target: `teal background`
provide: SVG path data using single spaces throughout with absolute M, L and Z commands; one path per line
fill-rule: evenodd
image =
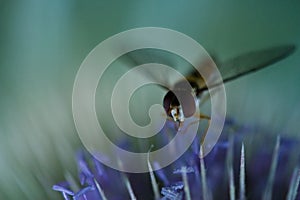
M 300 1 L 251 1 L 242 3 L 238 1 L 90 1 L 62 1 L 58 0 L 48 1 L 2 1 L 0 3 L 0 169 L 0 199 L 57 199 L 59 195 L 51 190 L 51 185 L 75 173 L 76 169 L 73 154 L 80 145 L 74 126 L 71 109 L 71 97 L 74 78 L 81 63 L 88 53 L 99 43 L 112 35 L 132 28 L 150 26 L 170 28 L 181 32 L 195 39 L 207 50 L 223 61 L 247 51 L 283 44 L 294 44 L 300 47 Z M 228 116 L 233 118 L 239 123 L 270 130 L 270 134 L 280 134 L 291 137 L 298 137 L 300 113 L 300 93 L 299 89 L 300 77 L 300 53 L 298 49 L 293 55 L 269 68 L 230 83 L 226 85 Z

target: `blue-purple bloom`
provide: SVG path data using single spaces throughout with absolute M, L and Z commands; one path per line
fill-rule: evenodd
M 154 172 L 139 174 L 132 174 L 120 172 L 107 167 L 103 165 L 89 154 L 83 151 L 77 152 L 78 173 L 80 185 L 79 190 L 75 183 L 65 182 L 53 186 L 53 190 L 61 192 L 65 200 L 69 199 L 86 200 L 151 199 L 175 200 L 188 199 L 202 199 L 206 200 L 215 199 L 263 199 L 267 200 L 276 199 L 286 199 L 291 200 L 300 198 L 298 194 L 299 188 L 300 174 L 298 158 L 298 152 L 299 141 L 286 138 L 274 137 L 274 135 L 264 133 L 248 127 L 241 127 L 237 126 L 232 122 L 227 121 L 222 136 L 212 151 L 203 159 L 199 159 L 200 145 L 199 146 L 200 137 L 196 138 L 190 149 L 175 162 L 171 165 L 167 167 Z M 152 167 L 159 164 L 155 162 L 149 163 L 150 172 Z

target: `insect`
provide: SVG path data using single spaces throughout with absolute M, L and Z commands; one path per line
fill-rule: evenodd
M 186 80 L 190 83 L 191 89 L 186 89 L 187 87 L 183 86 L 184 82 L 180 79 L 173 85 L 172 90 L 165 88 L 168 91 L 163 98 L 163 106 L 168 119 L 174 123 L 176 129 L 180 129 L 184 123 L 185 119 L 194 115 L 196 107 L 199 106 L 199 103 L 204 94 L 208 89 L 203 79 L 199 73 L 195 71 L 192 71 L 186 76 Z M 223 63 L 216 64 L 222 77 L 224 83 L 231 81 L 269 66 L 291 55 L 295 50 L 295 45 L 283 45 L 281 46 L 273 47 L 265 49 L 249 52 L 238 56 Z M 147 53 L 144 55 L 133 54 L 129 55 L 136 65 L 152 62 L 154 61 Z M 210 117 L 202 114 L 200 114 L 199 119 L 202 118 L 210 120 Z M 222 82 L 216 82 L 215 86 L 219 85 Z

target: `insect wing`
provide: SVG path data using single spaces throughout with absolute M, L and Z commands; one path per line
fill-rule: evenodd
M 229 60 L 225 62 L 219 66 L 219 70 L 222 76 L 223 80 L 223 82 L 227 82 L 235 79 L 242 76 L 256 71 L 271 65 L 285 58 L 291 54 L 295 49 L 295 46 L 291 45 L 287 45 L 285 46 L 280 46 L 262 50 L 258 51 L 252 52 L 247 53 Z
M 177 72 L 183 76 L 189 72 L 188 68 L 184 66 L 188 64 L 184 59 L 169 52 L 162 50 L 154 49 L 148 48 L 150 49 L 145 49 L 137 50 L 127 53 L 126 58 L 128 64 L 130 61 L 130 66 L 127 67 L 131 68 L 145 64 L 154 63 L 161 64 L 173 68 Z M 150 68 L 146 69 L 144 74 L 139 74 L 145 77 L 145 79 L 149 79 L 157 83 L 162 83 L 161 88 L 168 90 L 172 89 L 176 83 L 180 81 L 182 77 L 176 75 L 171 75 L 167 68 L 161 67 L 158 71 L 154 71 Z
M 287 57 L 295 51 L 295 45 L 285 45 L 283 46 L 279 46 L 266 49 L 257 51 L 250 52 L 236 57 L 218 65 L 218 68 L 221 74 L 224 83 L 254 72 L 271 65 Z M 198 92 L 201 92 L 208 89 L 205 85 L 204 87 L 200 88 Z M 213 85 L 217 86 L 221 83 L 216 81 Z

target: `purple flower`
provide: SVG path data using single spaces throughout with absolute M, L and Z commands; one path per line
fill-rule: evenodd
M 62 193 L 64 199 L 93 200 L 144 199 L 162 199 L 166 200 L 195 199 L 203 199 L 207 200 L 212 199 L 285 199 L 300 199 L 298 194 L 300 177 L 300 172 L 298 164 L 298 152 L 299 141 L 286 138 L 281 138 L 278 136 L 276 140 L 268 134 L 259 132 L 259 135 L 255 134 L 255 130 L 248 127 L 237 127 L 233 121 L 226 123 L 222 136 L 212 151 L 203 159 L 199 158 L 200 147 L 199 142 L 201 137 L 197 137 L 189 150 L 170 166 L 153 172 L 140 174 L 132 174 L 120 172 L 107 167 L 103 165 L 89 154 L 83 151 L 77 152 L 78 173 L 80 185 L 80 189 L 76 189 L 73 183 L 64 182 L 53 186 L 53 189 Z M 160 163 L 148 162 L 150 171 Z

